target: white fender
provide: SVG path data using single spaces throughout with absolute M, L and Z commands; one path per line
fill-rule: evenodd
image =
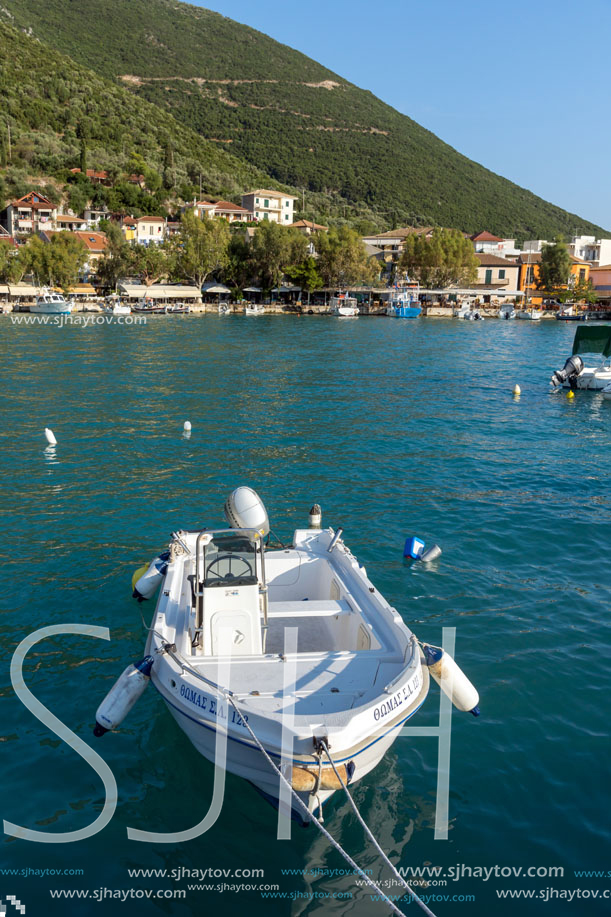
M 166 574 L 169 555 L 169 551 L 165 551 L 153 560 L 144 574 L 139 577 L 133 585 L 133 597 L 141 601 L 152 597 L 161 583 Z
M 475 716 L 480 716 L 479 703 L 479 694 L 474 686 L 450 655 L 442 649 L 424 644 L 423 649 L 426 664 L 429 669 L 430 673 L 441 689 L 450 699 L 456 708 L 464 712 L 470 712 Z
M 147 656 L 138 662 L 130 664 L 117 680 L 99 706 L 96 715 L 96 724 L 93 735 L 100 736 L 106 732 L 117 727 L 127 715 L 146 688 L 150 680 L 150 673 L 154 660 L 152 656 Z

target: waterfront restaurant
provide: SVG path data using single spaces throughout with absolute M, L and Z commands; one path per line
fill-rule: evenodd
M 120 295 L 127 300 L 132 302 L 145 298 L 154 300 L 161 303 L 184 302 L 201 303 L 201 292 L 196 286 L 182 285 L 178 284 L 172 285 L 154 284 L 147 286 L 143 284 L 119 283 L 118 288 Z

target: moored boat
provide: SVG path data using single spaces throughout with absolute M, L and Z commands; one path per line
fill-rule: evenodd
M 342 530 L 320 529 L 320 506 L 310 510 L 310 528 L 295 531 L 292 546 L 270 547 L 264 543 L 270 529 L 265 508 L 254 491 L 240 486 L 226 499 L 225 514 L 229 527 L 176 532 L 167 551 L 134 576 L 134 595 L 143 600 L 161 589 L 142 661 L 128 668 L 97 710 L 96 736 L 116 727 L 141 691 L 149 676 L 179 726 L 203 756 L 245 779 L 276 805 L 282 799 L 280 769 L 290 782 L 293 795 L 313 813 L 343 782 L 350 785 L 372 771 L 428 695 L 430 673 L 460 709 L 479 715 L 477 692 L 447 653 L 419 642 L 394 608 L 377 591 L 342 539 Z M 219 733 L 226 747 L 219 762 Z
M 245 315 L 250 316 L 256 316 L 263 315 L 265 311 L 263 304 L 251 303 L 246 303 L 245 308 Z
M 554 387 L 561 387 L 578 390 L 602 391 L 611 386 L 611 326 L 604 326 L 588 324 L 579 326 L 576 330 L 571 355 L 566 361 L 563 368 L 555 371 L 550 380 Z M 580 354 L 598 357 L 598 362 L 586 365 Z
M 145 314 L 166 314 L 167 306 L 156 302 L 152 298 L 142 297 L 136 304 L 131 307 L 133 312 Z
M 419 285 L 413 284 L 395 289 L 391 295 L 387 305 L 386 314 L 392 317 L 401 318 L 418 318 L 422 312 L 422 308 L 419 301 Z
M 55 291 L 51 291 L 47 288 L 43 288 L 41 291 L 34 304 L 29 307 L 29 312 L 37 314 L 70 314 L 75 308 L 74 299 L 66 300 L 62 294 Z
M 516 316 L 517 319 L 534 321 L 538 321 L 542 319 L 542 311 L 533 307 L 527 307 L 517 311 Z
M 131 307 L 127 304 L 123 303 L 118 295 L 112 294 L 105 298 L 102 308 L 105 313 L 113 315 L 127 315 L 131 314 Z
M 344 317 L 353 317 L 359 315 L 359 311 L 357 299 L 345 293 L 340 293 L 336 296 L 330 298 L 330 310 L 332 314 Z

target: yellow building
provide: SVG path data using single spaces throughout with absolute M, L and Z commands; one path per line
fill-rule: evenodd
M 538 290 L 538 284 L 540 276 L 541 252 L 522 252 L 517 259 L 520 266 L 519 274 L 518 289 L 524 291 L 526 299 L 536 305 L 542 304 L 544 298 L 549 298 L 554 292 Z M 571 276 L 569 286 L 574 286 L 581 282 L 589 282 L 590 264 L 574 256 L 570 256 L 572 264 L 570 272 Z

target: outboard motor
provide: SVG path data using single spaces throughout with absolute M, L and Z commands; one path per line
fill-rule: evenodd
M 567 381 L 572 387 L 573 382 L 582 371 L 584 367 L 583 360 L 577 354 L 568 358 L 563 368 L 554 372 L 551 378 L 551 384 L 558 387 Z
M 248 528 L 258 530 L 261 536 L 265 537 L 269 532 L 269 522 L 267 512 L 262 501 L 253 489 L 245 486 L 240 486 L 229 495 L 224 506 L 224 514 L 227 521 L 232 528 Z

